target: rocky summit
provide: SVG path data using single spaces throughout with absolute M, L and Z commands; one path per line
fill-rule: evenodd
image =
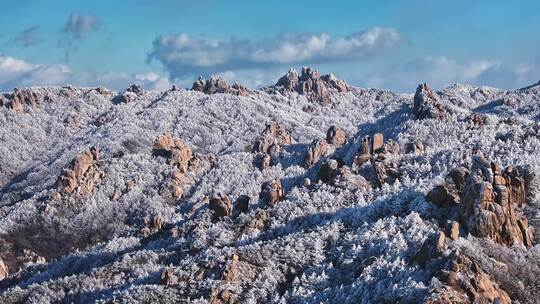
M 498 303 L 540 303 L 540 247 L 540 84 L 513 90 L 456 85 L 437 91 L 422 83 L 408 94 L 354 87 L 330 74 L 321 76 L 318 70 L 305 67 L 299 73 L 292 68 L 272 86 L 253 90 L 218 77 L 200 78 L 188 89 L 174 87 L 164 91 L 144 90 L 136 84 L 119 93 L 104 88 L 52 87 L 17 88 L 0 96 L 0 303 L 429 303 L 433 304 Z

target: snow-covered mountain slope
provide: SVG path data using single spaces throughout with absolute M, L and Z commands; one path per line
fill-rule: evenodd
M 446 111 L 443 119 L 418 119 L 413 111 L 413 95 L 349 87 L 346 92 L 330 91 L 331 103 L 322 103 L 306 95 L 269 88 L 242 94 L 208 94 L 187 89 L 139 92 L 119 100 L 117 94 L 102 88 L 38 87 L 30 89 L 38 97 L 17 110 L 4 105 L 0 110 L 0 255 L 9 273 L 0 283 L 1 303 L 181 303 L 185 302 L 240 303 L 417 303 L 425 301 L 439 288 L 439 266 L 417 261 L 425 241 L 442 229 L 436 219 L 441 210 L 424 197 L 435 186 L 441 184 L 452 169 L 460 165 L 471 167 L 475 156 L 481 154 L 504 167 L 511 165 L 527 172 L 527 202 L 523 209 L 531 226 L 540 229 L 540 216 L 537 172 L 540 167 L 540 85 L 512 91 L 456 85 L 435 94 Z M 457 240 L 446 239 L 447 247 L 443 256 L 465 251 L 516 302 L 533 304 L 540 294 L 540 287 L 522 279 L 521 285 L 507 278 L 518 268 L 502 273 L 497 263 L 527 265 L 530 275 L 540 273 L 540 246 L 515 245 L 511 248 L 462 232 Z M 212 167 L 195 174 L 179 199 L 166 190 L 177 168 L 153 151 L 155 140 L 164 132 L 184 141 L 200 157 L 212 155 Z M 59 193 L 57 181 L 77 156 L 93 147 L 99 150 L 99 160 L 92 164 L 101 172 L 88 194 Z M 386 159 L 397 165 L 397 176 L 381 183 L 371 161 L 361 164 L 356 161 L 364 138 L 381 132 L 385 141 L 399 145 L 399 152 L 389 153 Z M 260 156 L 251 150 L 268 123 L 279 123 L 289 131 L 293 141 L 272 156 L 270 166 L 260 169 Z M 347 144 L 332 148 L 312 166 L 304 166 L 305 155 L 313 140 L 324 140 L 329 126 L 341 127 L 347 135 Z M 251 198 L 247 212 L 240 212 L 235 202 L 231 213 L 217 220 L 208 203 L 216 193 L 223 193 L 233 202 L 243 194 Z M 320 170 L 332 158 L 341 160 L 349 170 L 339 182 L 316 181 Z M 285 196 L 272 206 L 264 205 L 259 197 L 263 182 L 279 179 Z

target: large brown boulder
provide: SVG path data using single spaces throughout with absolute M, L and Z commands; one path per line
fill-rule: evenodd
M 285 126 L 277 123 L 270 123 L 272 124 L 267 124 L 265 129 L 259 138 L 255 143 L 253 149 L 253 153 L 260 153 L 264 155 L 273 155 L 279 153 L 284 145 L 290 145 L 292 142 L 292 138 Z
M 3 260 L 0 257 L 0 281 L 4 280 L 9 274 L 8 269 Z
M 414 98 L 414 104 L 413 111 L 417 119 L 433 118 L 440 119 L 444 118 L 446 116 L 446 112 L 442 104 L 438 100 L 435 93 L 424 83 L 418 86 Z
M 384 149 L 384 137 L 382 133 L 376 133 L 372 136 L 366 136 L 362 139 L 362 143 L 356 156 L 356 160 L 355 161 L 359 166 L 370 160 L 371 156 L 376 155 L 374 154 L 382 153 Z
M 96 183 L 97 183 L 103 178 L 104 174 L 100 169 L 98 165 L 99 155 L 99 150 L 92 148 L 89 150 L 85 151 L 76 157 L 71 163 L 69 167 L 64 170 L 57 180 L 55 187 L 59 192 L 70 193 L 76 193 L 82 195 L 86 195 L 91 193 Z
M 284 197 L 284 193 L 280 179 L 275 179 L 277 180 L 272 180 L 264 182 L 261 187 L 261 191 L 259 197 L 264 205 L 273 206 L 280 200 Z
M 165 157 L 169 159 L 169 164 L 174 165 L 180 167 L 186 167 L 188 163 L 191 159 L 193 155 L 192 149 L 182 140 L 177 138 L 173 138 L 169 132 L 165 134 L 161 135 L 155 140 L 153 148 L 153 154 L 156 156 L 161 156 Z
M 347 141 L 346 134 L 344 130 L 340 128 L 335 126 L 331 126 L 327 131 L 326 139 L 327 143 L 333 145 L 337 147 L 339 147 L 343 146 L 346 142 Z
M 304 162 L 304 166 L 306 167 L 310 167 L 316 163 L 324 156 L 328 153 L 331 147 L 327 142 L 320 140 L 315 140 L 308 148 Z
M 233 207 L 232 203 L 226 194 L 222 193 L 217 193 L 210 199 L 209 204 L 209 209 L 213 211 L 214 213 L 214 218 L 216 219 L 220 219 L 226 217 L 230 217 L 232 213 L 232 209 Z
M 524 179 L 518 170 L 510 167 L 503 171 L 497 164 L 489 161 L 481 156 L 476 156 L 472 168 L 463 187 L 461 195 L 461 205 L 460 210 L 463 224 L 467 230 L 476 236 L 490 239 L 498 243 L 509 246 L 522 244 L 526 246 L 532 246 L 532 230 L 528 225 L 527 219 L 521 213 L 521 207 L 525 204 L 526 194 Z
M 295 69 L 291 69 L 283 76 L 278 80 L 275 86 L 280 90 L 286 92 L 296 92 L 307 97 L 309 100 L 318 102 L 323 104 L 327 104 L 331 103 L 330 89 L 339 92 L 346 92 L 350 90 L 346 82 L 337 78 L 331 74 L 321 76 L 318 70 L 307 67 L 303 67 L 300 76 Z

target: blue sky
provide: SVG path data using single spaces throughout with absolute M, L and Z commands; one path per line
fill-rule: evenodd
M 173 84 L 188 86 L 199 75 L 217 74 L 252 87 L 271 84 L 290 67 L 313 66 L 325 73 L 331 72 L 357 86 L 384 88 L 402 92 L 412 92 L 418 82 L 426 82 L 438 88 L 457 83 L 513 88 L 525 86 L 540 79 L 540 42 L 538 38 L 540 1 L 425 1 L 410 0 L 398 1 L 231 1 L 135 0 L 129 1 L 3 0 L 3 8 L 0 12 L 0 89 L 7 90 L 14 86 L 46 84 L 103 85 L 118 89 L 136 81 L 149 88 L 161 89 Z

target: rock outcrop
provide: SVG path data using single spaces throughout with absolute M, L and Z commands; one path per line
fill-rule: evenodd
M 392 157 L 388 157 L 392 154 L 398 154 L 400 150 L 399 145 L 393 141 L 389 141 L 385 145 L 384 141 L 384 137 L 382 133 L 376 133 L 372 136 L 367 136 L 362 139 L 362 143 L 356 156 L 354 161 L 357 166 L 361 166 L 370 161 L 375 175 L 376 185 L 381 186 L 389 181 L 392 182 L 399 177 L 400 174 L 398 168 L 399 166 Z
M 330 184 L 333 183 L 334 179 L 339 175 L 339 169 L 343 167 L 343 163 L 335 159 L 329 159 L 322 164 L 317 174 L 317 180 L 321 181 L 324 183 Z
M 9 274 L 8 269 L 3 260 L 0 257 L 0 281 L 4 280 Z
M 332 146 L 325 141 L 321 140 L 314 140 L 308 147 L 305 160 L 304 161 L 304 167 L 308 168 L 315 164 L 316 163 L 324 156 L 330 151 L 331 147 Z
M 59 177 L 55 185 L 56 190 L 60 193 L 74 193 L 85 196 L 91 193 L 95 186 L 104 176 L 104 172 L 98 167 L 99 155 L 99 151 L 96 147 L 83 152 L 74 159 L 68 168 L 64 169 L 63 173 Z
M 369 160 L 375 154 L 381 153 L 384 143 L 384 137 L 382 133 L 377 133 L 372 136 L 367 136 L 362 139 L 362 143 L 356 157 L 355 162 L 360 166 Z
M 441 119 L 446 116 L 446 111 L 443 106 L 438 100 L 435 93 L 424 83 L 419 85 L 416 91 L 414 98 L 414 104 L 413 111 L 417 119 L 424 119 L 428 118 Z
M 306 67 L 303 67 L 300 76 L 294 68 L 292 68 L 283 76 L 278 80 L 275 86 L 277 89 L 283 92 L 297 92 L 298 94 L 305 95 L 309 100 L 318 102 L 322 104 L 328 104 L 332 102 L 330 91 L 345 92 L 351 90 L 346 82 L 337 78 L 331 74 L 321 76 L 318 70 Z
M 256 141 L 252 150 L 255 153 L 259 153 L 263 155 L 275 155 L 282 151 L 283 145 L 290 145 L 292 142 L 292 138 L 285 126 L 277 123 L 270 123 L 272 124 L 267 124 L 265 129 L 262 133 L 258 140 Z
M 182 168 L 183 167 L 187 167 L 188 163 L 193 156 L 192 150 L 183 140 L 175 138 L 169 133 L 161 135 L 155 140 L 153 148 L 153 154 L 156 156 L 161 156 L 165 157 L 169 160 L 169 164 L 175 166 Z
M 253 231 L 260 230 L 264 228 L 269 217 L 268 211 L 264 210 L 258 210 L 253 218 L 246 223 L 242 231 L 243 234 L 249 234 L 253 232 Z
M 226 194 L 222 193 L 216 193 L 211 199 L 210 197 L 209 205 L 209 209 L 213 211 L 214 213 L 213 215 L 214 219 L 220 219 L 225 217 L 229 217 L 232 215 L 232 211 L 233 207 L 232 203 Z
M 224 93 L 242 96 L 247 96 L 251 92 L 247 88 L 235 82 L 231 87 L 226 80 L 220 77 L 212 76 L 207 80 L 201 77 L 200 77 L 194 82 L 192 86 L 192 90 L 202 92 L 206 94 L 211 94 Z
M 202 155 L 194 153 L 189 145 L 179 138 L 175 138 L 169 133 L 158 136 L 154 143 L 152 153 L 155 156 L 160 156 L 166 158 L 169 164 L 177 169 L 171 175 L 169 183 L 163 192 L 167 192 L 174 198 L 178 199 L 183 197 L 186 191 L 195 181 L 197 177 L 209 171 L 213 166 L 215 162 L 214 156 L 210 155 Z
M 478 264 L 463 254 L 453 253 L 453 256 L 447 260 L 440 271 L 435 275 L 442 284 L 438 286 L 424 303 L 427 304 L 457 304 L 480 303 L 488 303 L 509 304 L 512 302 L 508 294 L 483 271 Z
M 0 94 L 0 106 L 9 108 L 16 112 L 20 112 L 23 111 L 23 105 L 26 105 L 30 107 L 34 107 L 42 103 L 42 101 L 48 99 L 48 96 L 43 96 L 39 94 L 34 90 L 30 88 L 15 88 L 11 94 Z
M 346 134 L 344 130 L 340 128 L 335 126 L 331 126 L 327 131 L 326 139 L 327 143 L 332 145 L 336 147 L 340 147 L 344 145 L 347 141 L 347 139 Z
M 509 246 L 522 244 L 526 246 L 532 246 L 532 230 L 528 225 L 527 219 L 520 215 L 520 209 L 524 206 L 526 198 L 525 181 L 521 174 L 516 168 L 508 167 L 503 171 L 498 165 L 479 156 L 474 158 L 474 162 L 471 172 L 466 180 L 462 190 L 460 208 L 463 225 L 474 235 L 484 238 L 488 238 L 498 243 Z
M 451 172 L 443 185 L 439 185 L 427 194 L 426 199 L 439 207 L 450 208 L 457 208 L 459 212 L 459 219 L 465 230 L 477 237 L 490 239 L 500 244 L 508 246 L 519 245 L 532 246 L 533 234 L 532 228 L 529 227 L 527 219 L 522 215 L 522 208 L 526 202 L 525 178 L 516 168 L 509 167 L 503 170 L 495 163 L 488 160 L 481 156 L 475 156 L 471 170 L 461 167 L 455 169 Z M 457 220 L 451 218 L 447 220 Z
M 284 193 L 280 179 L 275 179 L 277 180 L 272 180 L 264 182 L 261 187 L 261 191 L 259 197 L 263 205 L 269 206 L 273 206 L 280 200 L 284 197 Z
M 175 285 L 178 281 L 178 279 L 172 270 L 173 269 L 167 268 L 165 268 L 162 272 L 160 278 L 160 284 L 166 286 L 171 286 Z
M 124 92 L 117 97 L 119 102 L 124 103 L 128 103 L 132 102 L 137 99 L 137 97 L 144 93 L 140 85 L 131 84 Z

